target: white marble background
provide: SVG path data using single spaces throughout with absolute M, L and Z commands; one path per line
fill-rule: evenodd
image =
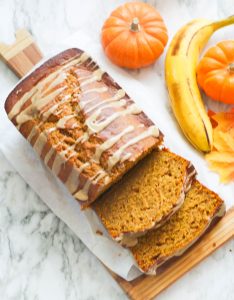
M 49 299 L 64 300 L 92 300 L 127 299 L 124 294 L 104 268 L 63 222 L 58 219 L 44 204 L 10 165 L 0 152 L 0 300 L 12 299 L 21 300 L 45 300 Z M 126 1 L 120 0 L 34 0 L 0 0 L 0 41 L 10 42 L 14 41 L 14 31 L 20 27 L 25 27 L 31 31 L 45 54 L 53 48 L 53 44 L 60 39 L 64 39 L 78 30 L 83 30 L 94 39 L 99 39 L 100 28 L 104 20 L 113 8 Z M 230 300 L 234 299 L 234 241 L 230 241 L 221 249 L 215 253 L 161 294 L 157 299 L 165 300 L 170 299 L 188 299 L 193 300 L 197 299 Z M 156 0 L 148 1 L 159 9 L 167 22 L 172 14 L 185 15 L 188 20 L 195 17 L 223 17 L 234 13 L 234 0 Z M 0 61 L 0 101 L 3 101 L 8 92 L 18 79 Z M 135 72 L 131 74 L 147 84 L 148 70 L 141 72 Z M 160 60 L 156 66 L 161 64 Z

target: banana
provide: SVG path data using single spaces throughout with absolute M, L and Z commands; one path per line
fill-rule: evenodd
M 215 22 L 203 19 L 196 19 L 186 25 L 179 30 L 170 43 L 165 62 L 165 76 L 172 109 L 181 128 L 187 138 L 195 148 L 203 152 L 208 152 L 211 150 L 213 142 L 212 131 L 212 127 L 203 102 L 201 96 L 196 79 L 196 68 L 200 52 L 203 48 L 212 34 L 218 29 L 234 23 L 234 16 L 228 17 L 230 18 Z

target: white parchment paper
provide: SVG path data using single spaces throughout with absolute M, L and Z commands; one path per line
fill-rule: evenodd
M 110 239 L 96 216 L 91 210 L 81 211 L 79 205 L 72 197 L 63 185 L 44 165 L 32 148 L 7 118 L 3 106 L 0 109 L 0 132 L 1 140 L 0 149 L 9 161 L 25 180 L 58 217 L 62 219 L 75 233 L 92 252 L 110 269 L 122 277 L 127 280 L 132 280 L 141 274 L 135 265 L 134 261 L 129 251 L 123 248 Z M 55 51 L 49 55 L 52 56 L 63 50 L 73 47 L 78 47 L 88 52 L 98 63 L 101 67 L 105 70 L 116 80 L 155 123 L 165 135 L 165 145 L 178 154 L 192 161 L 198 172 L 198 177 L 202 183 L 215 191 L 224 199 L 228 208 L 234 204 L 234 184 L 224 185 L 219 183 L 218 175 L 209 171 L 204 157 L 192 148 L 182 135 L 175 121 L 169 106 L 168 98 L 163 76 L 163 68 L 158 76 L 149 68 L 147 72 L 147 76 L 150 88 L 135 79 L 127 72 L 111 64 L 104 55 L 99 42 L 91 40 L 86 35 L 80 32 L 76 34 L 61 44 L 55 45 Z M 97 234 L 97 231 L 103 231 L 104 235 Z M 156 82 L 152 89 L 152 81 Z M 217 104 L 215 108 L 217 111 Z

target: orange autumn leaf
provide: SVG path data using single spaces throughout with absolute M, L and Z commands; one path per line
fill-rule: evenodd
M 228 112 L 221 112 L 216 114 L 210 117 L 218 123 L 217 128 L 222 131 L 227 132 L 232 129 L 234 128 L 234 108 L 233 108 Z
M 214 142 L 212 151 L 205 156 L 209 164 L 210 169 L 214 171 L 219 173 L 221 182 L 229 182 L 234 180 L 234 109 L 232 109 L 228 112 L 221 112 L 216 114 L 212 112 L 209 113 L 211 120 L 213 128 L 213 134 Z

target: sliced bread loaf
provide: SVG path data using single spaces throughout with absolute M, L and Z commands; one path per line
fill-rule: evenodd
M 223 200 L 216 194 L 205 187 L 197 181 L 194 181 L 191 188 L 187 194 L 183 205 L 177 213 L 162 227 L 149 232 L 143 237 L 139 238 L 138 243 L 135 247 L 131 248 L 132 253 L 140 269 L 147 274 L 155 275 L 158 267 L 168 260 L 173 257 L 182 255 L 190 246 L 196 242 L 207 229 L 213 220 L 213 223 L 225 214 L 225 206 Z
M 126 174 L 120 182 L 115 185 L 95 202 L 92 206 L 113 239 L 128 247 L 134 246 L 137 242 L 137 238 L 145 233 L 149 230 L 160 226 L 180 208 L 184 201 L 185 193 L 189 188 L 196 172 L 190 162 L 167 150 L 154 151 L 150 154 L 142 161 L 135 166 L 133 170 Z

